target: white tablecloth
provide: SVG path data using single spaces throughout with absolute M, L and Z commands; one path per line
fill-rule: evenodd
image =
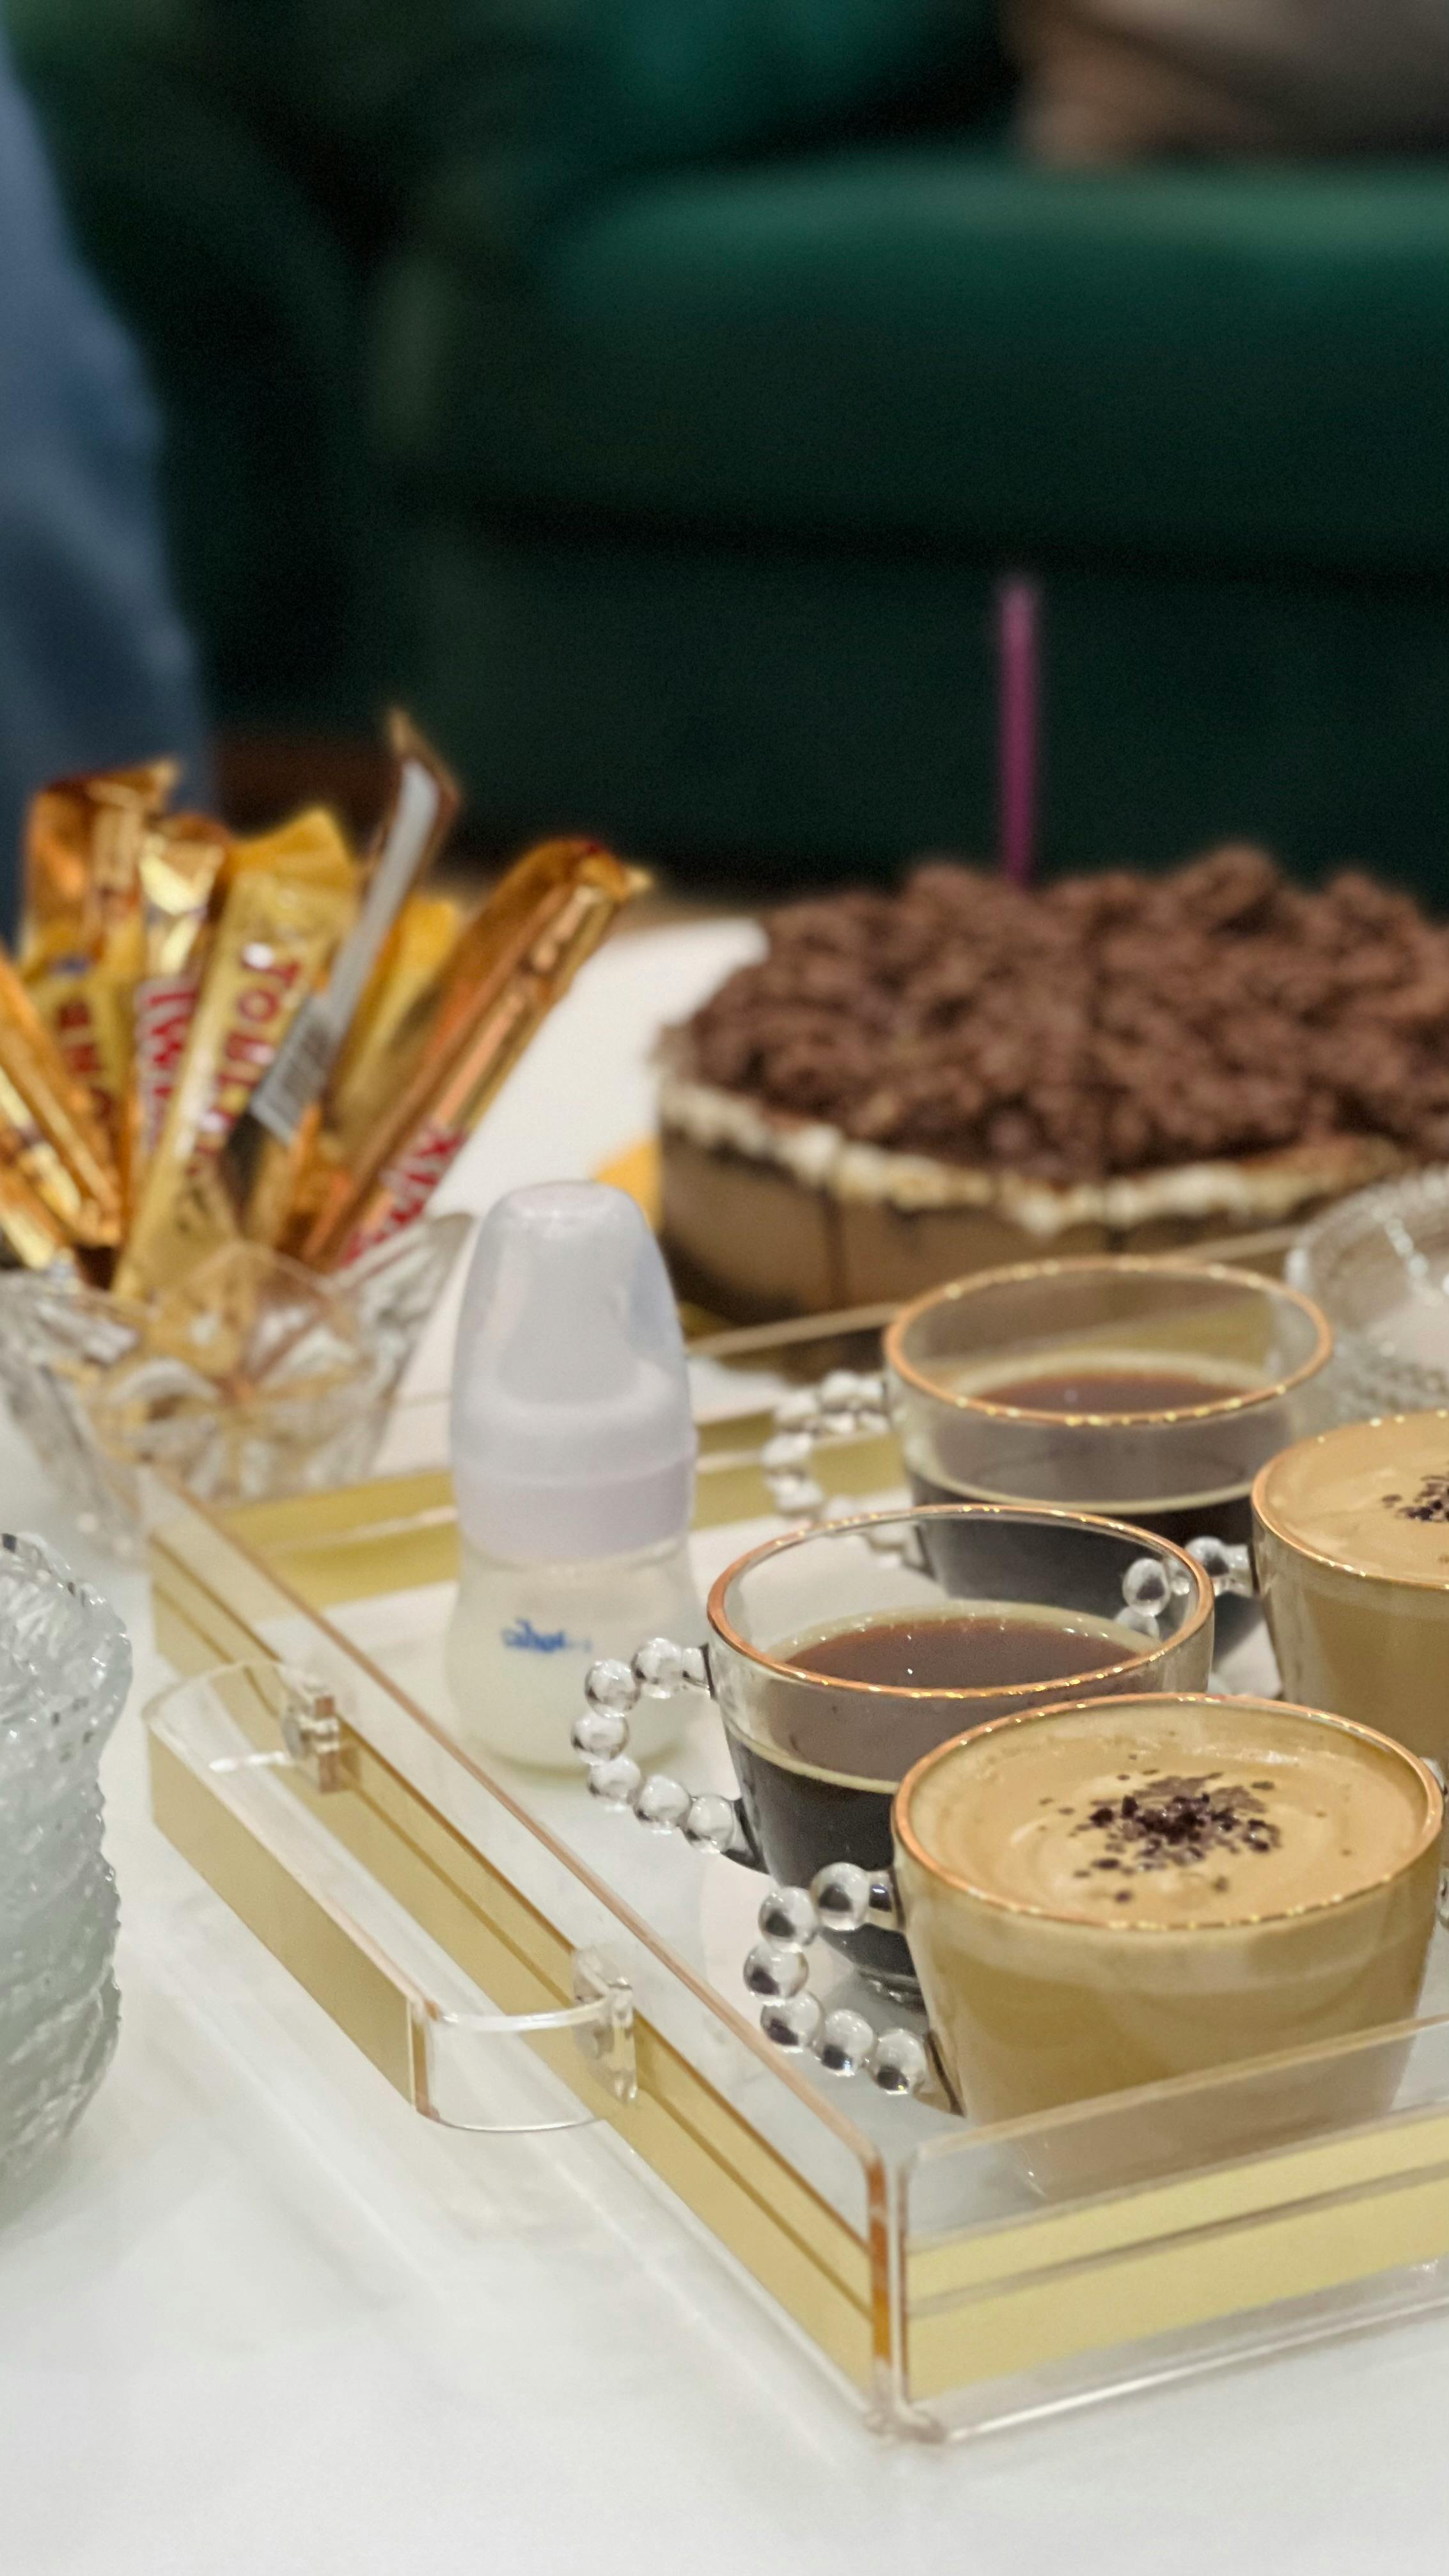
M 115 2067 L 64 2156 L 0 2226 L 0 2570 L 9 2576 L 551 2576 L 683 2566 L 694 2576 L 912 2570 L 923 2576 L 1331 2575 L 1444 2569 L 1449 2508 L 1449 2316 L 1154 2393 L 952 2450 L 894 2449 L 874 2441 L 769 2313 L 711 2256 L 650 2184 L 590 2134 L 550 2141 L 449 2138 L 416 2119 L 156 1834 L 145 1816 L 139 1724 L 130 1712 L 108 1757 L 109 1840 L 123 1889 L 123 2037 Z M 619 943 L 597 960 L 513 1083 L 454 1188 L 477 1205 L 520 1178 L 588 1170 L 646 1124 L 642 1053 L 665 991 L 678 1009 L 740 950 L 740 931 L 715 925 Z M 45 1530 L 117 1598 L 149 1666 L 144 1585 L 81 1547 L 36 1463 L 7 1435 L 0 1447 L 0 1521 Z

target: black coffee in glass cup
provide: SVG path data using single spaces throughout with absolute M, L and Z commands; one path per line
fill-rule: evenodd
M 865 1515 L 774 1539 L 735 1561 L 709 1594 L 708 1684 L 720 1710 L 740 1792 L 731 1830 L 727 1801 L 694 1800 L 674 1781 L 625 1776 L 615 1798 L 607 1760 L 596 1788 L 655 1826 L 676 1824 L 790 1888 L 806 1888 L 828 1865 L 849 1861 L 873 1876 L 890 1872 L 894 1790 L 924 1753 L 987 1719 L 1083 1696 L 1204 1689 L 1212 1660 L 1214 1589 L 1202 1568 L 1176 1548 L 1139 1530 L 1070 1513 L 956 1504 Z M 870 1920 L 834 1943 L 871 1982 L 905 1997 L 917 1992 L 909 1955 L 900 1931 Z M 589 1679 L 591 1706 L 608 1712 L 610 1679 L 629 1668 L 599 1665 Z M 694 1833 L 683 1813 L 724 1807 L 725 1834 Z M 652 1654 L 679 1658 L 682 1650 L 656 1640 L 635 1661 L 636 1674 Z
M 1275 1280 L 1222 1266 L 1106 1257 L 1022 1265 L 957 1280 L 913 1302 L 895 1319 L 885 1338 L 886 1381 L 913 1494 L 922 1503 L 954 1499 L 1065 1506 L 1130 1522 L 1182 1546 L 1203 1537 L 1246 1549 L 1252 1538 L 1251 1487 L 1265 1461 L 1332 1418 L 1325 1370 L 1332 1351 L 1331 1327 L 1309 1298 Z M 1218 1649 L 1234 1644 L 1260 1616 L 1254 1600 L 1236 1596 L 1218 1601 Z

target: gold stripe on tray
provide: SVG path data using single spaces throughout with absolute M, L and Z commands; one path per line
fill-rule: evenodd
M 909 2389 L 919 2403 L 971 2383 L 1069 2361 L 1108 2342 L 1136 2343 L 1356 2284 L 1398 2267 L 1427 2264 L 1449 2255 L 1449 2111 L 1436 2109 L 1307 2148 L 1262 2156 L 1157 2186 L 1134 2185 L 1086 2210 L 964 2236 L 908 2259 Z
M 322 1610 L 340 1603 L 457 1579 L 459 1547 L 450 1476 L 440 1470 L 374 1480 L 342 1491 L 235 1507 L 225 1514 L 225 1528 L 282 1574 L 307 1608 Z M 736 1436 L 701 1452 L 693 1526 L 702 1530 L 763 1517 L 773 1512 L 754 1442 L 739 1443 L 740 1424 L 717 1426 Z M 828 1493 L 863 1499 L 900 1487 L 900 1456 L 890 1435 L 873 1434 L 822 1445 L 811 1466 Z

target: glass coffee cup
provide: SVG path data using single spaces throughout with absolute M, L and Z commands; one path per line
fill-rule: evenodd
M 1108 1257 L 1023 1265 L 954 1281 L 907 1306 L 888 1329 L 884 1345 L 888 1395 L 914 1494 L 922 1503 L 956 1498 L 1069 1506 L 1131 1522 L 1184 1546 L 1201 1538 L 1244 1551 L 1252 1535 L 1252 1480 L 1267 1458 L 1331 1419 L 1325 1371 L 1332 1352 L 1332 1329 L 1309 1299 L 1277 1281 L 1221 1266 Z M 1219 1602 L 1218 1649 L 1231 1646 L 1259 1616 L 1253 1600 Z
M 1284 1690 L 1380 1728 L 1444 1769 L 1449 1759 L 1449 1411 L 1434 1411 L 1344 1424 L 1293 1446 L 1263 1468 L 1253 1487 L 1254 1549 L 1262 1598 Z
M 709 1596 L 707 1666 L 692 1677 L 716 1698 L 741 1794 L 736 1802 L 696 1797 L 668 1777 L 644 1778 L 627 1753 L 628 1713 L 641 1696 L 690 1682 L 690 1657 L 664 1640 L 650 1641 L 633 1662 L 595 1665 L 587 1686 L 589 1708 L 574 1734 L 596 1795 L 769 1873 L 779 1886 L 804 1888 L 828 1865 L 845 1863 L 870 1878 L 890 1871 L 891 1803 L 900 1780 L 934 1745 L 1003 1714 L 1079 1696 L 1204 1688 L 1213 1656 L 1213 1585 L 1201 1566 L 1172 1544 L 1130 1527 L 1067 1512 L 956 1504 L 864 1515 L 789 1534 L 749 1551 L 720 1577 Z M 859 1971 L 888 1992 L 914 1997 L 915 1976 L 886 1892 L 881 1913 L 836 1940 Z
M 1435 1920 L 1444 1799 L 1428 1766 L 1388 1737 L 1335 1716 L 1274 1701 L 1151 1695 L 1007 1717 L 928 1754 L 903 1781 L 895 1803 L 895 1886 L 941 2064 L 956 2101 L 993 2122 L 1392 2025 L 1415 2010 Z M 1348 2064 L 1324 2078 L 1343 2098 L 1316 2106 L 1323 2115 L 1367 2114 L 1382 2104 L 1348 2100 L 1356 2070 Z M 1386 2069 L 1375 2060 L 1369 2083 L 1382 2089 Z

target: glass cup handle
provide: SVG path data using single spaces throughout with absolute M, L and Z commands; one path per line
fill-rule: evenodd
M 886 1432 L 890 1425 L 885 1375 L 841 1370 L 832 1371 L 814 1386 L 792 1390 L 775 1406 L 772 1434 L 760 1454 L 760 1463 L 771 1502 L 778 1513 L 792 1523 L 809 1526 L 823 1519 L 829 1508 L 825 1489 L 810 1471 L 816 1449 L 825 1441 Z
M 761 1936 L 746 1956 L 742 1974 L 747 1989 L 761 2001 L 760 2026 L 767 2040 L 788 2053 L 814 2056 L 827 2072 L 842 2078 L 866 2075 L 881 2092 L 919 2095 L 932 2086 L 933 2069 L 928 2046 L 916 2032 L 899 2025 L 878 2033 L 863 2015 L 845 2006 L 827 2012 L 809 1986 L 809 1949 L 822 1931 L 847 1934 L 865 1927 L 899 1932 L 902 1923 L 891 1873 L 873 1874 L 854 1864 L 838 1861 L 817 1872 L 808 1889 L 773 1887 L 761 1904 L 757 1921 Z
M 776 1511 L 792 1522 L 809 1526 L 827 1518 L 830 1507 L 826 1491 L 811 1470 L 816 1450 L 827 1441 L 887 1431 L 890 1424 L 887 1380 L 884 1374 L 832 1371 L 814 1386 L 790 1391 L 775 1407 L 772 1434 L 759 1455 L 769 1497 Z M 1250 1547 L 1205 1534 L 1186 1543 L 1186 1551 L 1204 1568 L 1217 1598 L 1227 1594 L 1256 1599 L 1257 1585 Z M 1141 1610 L 1144 1631 L 1155 1621 L 1155 1605 L 1148 1596 L 1154 1577 L 1145 1572 L 1141 1594 L 1133 1595 L 1130 1578 L 1124 1589 L 1129 1607 Z
M 589 1794 L 606 1807 L 630 1811 L 650 1832 L 679 1833 L 695 1848 L 716 1853 L 757 1869 L 764 1867 L 738 1800 L 718 1791 L 695 1792 L 666 1773 L 645 1773 L 630 1752 L 630 1717 L 641 1697 L 664 1699 L 688 1693 L 714 1698 L 707 1646 L 685 1646 L 659 1635 L 644 1642 L 628 1663 L 616 1657 L 595 1661 L 585 1677 L 585 1708 L 573 1726 L 571 1742 L 586 1770 Z
M 1211 1581 L 1215 1598 L 1227 1594 L 1252 1599 L 1259 1597 L 1251 1549 L 1245 1544 L 1230 1543 L 1211 1535 L 1203 1535 L 1187 1541 L 1185 1552 L 1197 1562 Z

